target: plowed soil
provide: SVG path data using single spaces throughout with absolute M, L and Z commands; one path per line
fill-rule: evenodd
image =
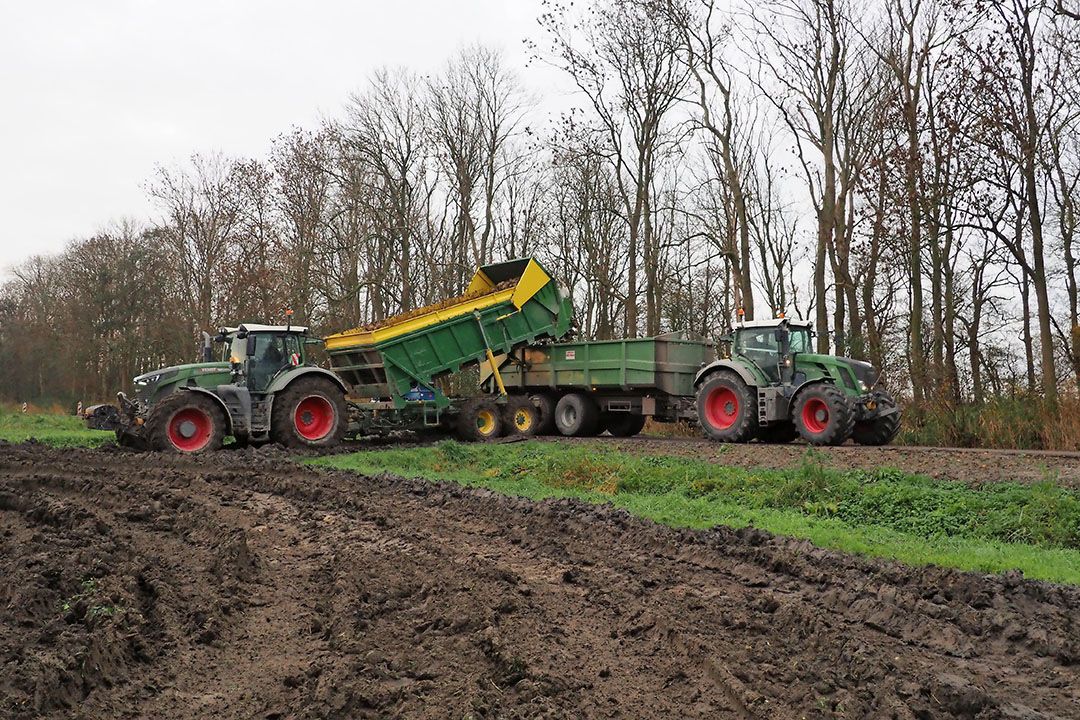
M 693 532 L 664 528 L 608 508 L 563 501 L 536 503 L 448 485 L 309 469 L 292 463 L 281 450 L 237 451 L 196 459 L 111 451 L 61 451 L 25 444 L 0 449 L 0 717 L 295 718 L 1080 718 L 1080 590 L 1004 576 L 990 577 L 855 558 L 752 530 Z

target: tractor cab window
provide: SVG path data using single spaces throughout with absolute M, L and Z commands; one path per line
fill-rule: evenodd
M 776 338 L 774 326 L 761 328 L 744 328 L 737 331 L 733 350 L 754 363 L 768 377 L 774 381 L 778 380 L 779 347 Z
M 269 333 L 260 333 L 256 335 L 254 355 L 249 359 L 248 372 L 248 388 L 255 391 L 265 390 L 279 371 L 290 365 L 292 354 L 298 352 L 298 347 L 295 336 L 286 336 Z
M 790 329 L 790 352 L 795 353 L 808 353 L 812 352 L 811 345 L 811 338 L 809 329 L 805 328 L 793 328 Z

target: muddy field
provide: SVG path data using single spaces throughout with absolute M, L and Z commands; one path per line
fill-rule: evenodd
M 824 718 L 1080 718 L 1080 591 L 1007 577 L 990 577 L 857 559 L 755 531 L 686 532 L 663 528 L 607 508 L 562 501 L 537 504 L 453 486 L 312 470 L 291 464 L 281 451 L 233 451 L 198 460 L 102 451 L 60 451 L 26 445 L 0 447 L 0 717 L 338 718 Z
M 976 485 L 985 482 L 1014 481 L 1027 483 L 1050 480 L 1067 487 L 1080 488 L 1080 453 L 1075 452 L 968 449 L 900 446 L 868 447 L 851 444 L 838 447 L 813 448 L 801 442 L 786 444 L 722 444 L 695 437 L 651 437 L 643 435 L 627 439 L 604 437 L 585 440 L 561 437 L 557 442 L 602 442 L 619 451 L 643 454 L 667 454 L 713 461 L 721 464 L 749 468 L 761 467 L 774 469 L 797 467 L 811 457 L 812 461 L 836 469 L 862 469 L 893 468 L 941 479 L 958 480 Z

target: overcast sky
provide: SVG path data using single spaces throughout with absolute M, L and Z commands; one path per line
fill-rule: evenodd
M 437 69 L 457 48 L 477 41 L 503 49 L 508 61 L 524 69 L 523 37 L 536 37 L 540 0 L 353 0 L 286 2 L 282 0 L 103 0 L 67 2 L 0 0 L 0 273 L 33 254 L 56 251 L 72 238 L 84 237 L 122 217 L 145 219 L 152 215 L 143 190 L 157 163 L 180 162 L 193 152 L 219 150 L 232 155 L 263 155 L 273 137 L 295 125 L 308 126 L 340 110 L 349 92 L 359 88 L 372 70 L 382 65 L 408 65 L 422 72 Z M 553 91 L 551 71 L 521 69 L 524 83 L 542 95 Z

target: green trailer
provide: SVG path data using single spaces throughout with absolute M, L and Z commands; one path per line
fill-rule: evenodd
M 713 345 L 700 338 L 680 331 L 647 338 L 560 343 L 522 348 L 499 359 L 498 372 L 509 396 L 527 396 L 539 410 L 537 432 L 545 434 L 557 432 L 569 436 L 591 436 L 607 431 L 616 436 L 630 436 L 640 431 L 649 416 L 661 421 L 690 420 L 696 417 L 694 398 L 694 378 L 715 356 Z M 488 390 L 494 392 L 497 388 L 497 377 L 488 368 L 482 380 Z
M 467 438 L 484 439 L 502 434 L 504 418 L 514 415 L 516 399 L 502 392 L 498 398 L 461 399 L 448 397 L 439 387 L 439 379 L 483 363 L 490 367 L 496 355 L 504 355 L 538 341 L 562 338 L 570 329 L 572 310 L 570 297 L 535 259 L 527 258 L 479 267 L 463 296 L 325 338 L 325 345 L 333 371 L 350 385 L 351 420 L 357 435 L 400 429 L 434 428 L 455 425 Z

